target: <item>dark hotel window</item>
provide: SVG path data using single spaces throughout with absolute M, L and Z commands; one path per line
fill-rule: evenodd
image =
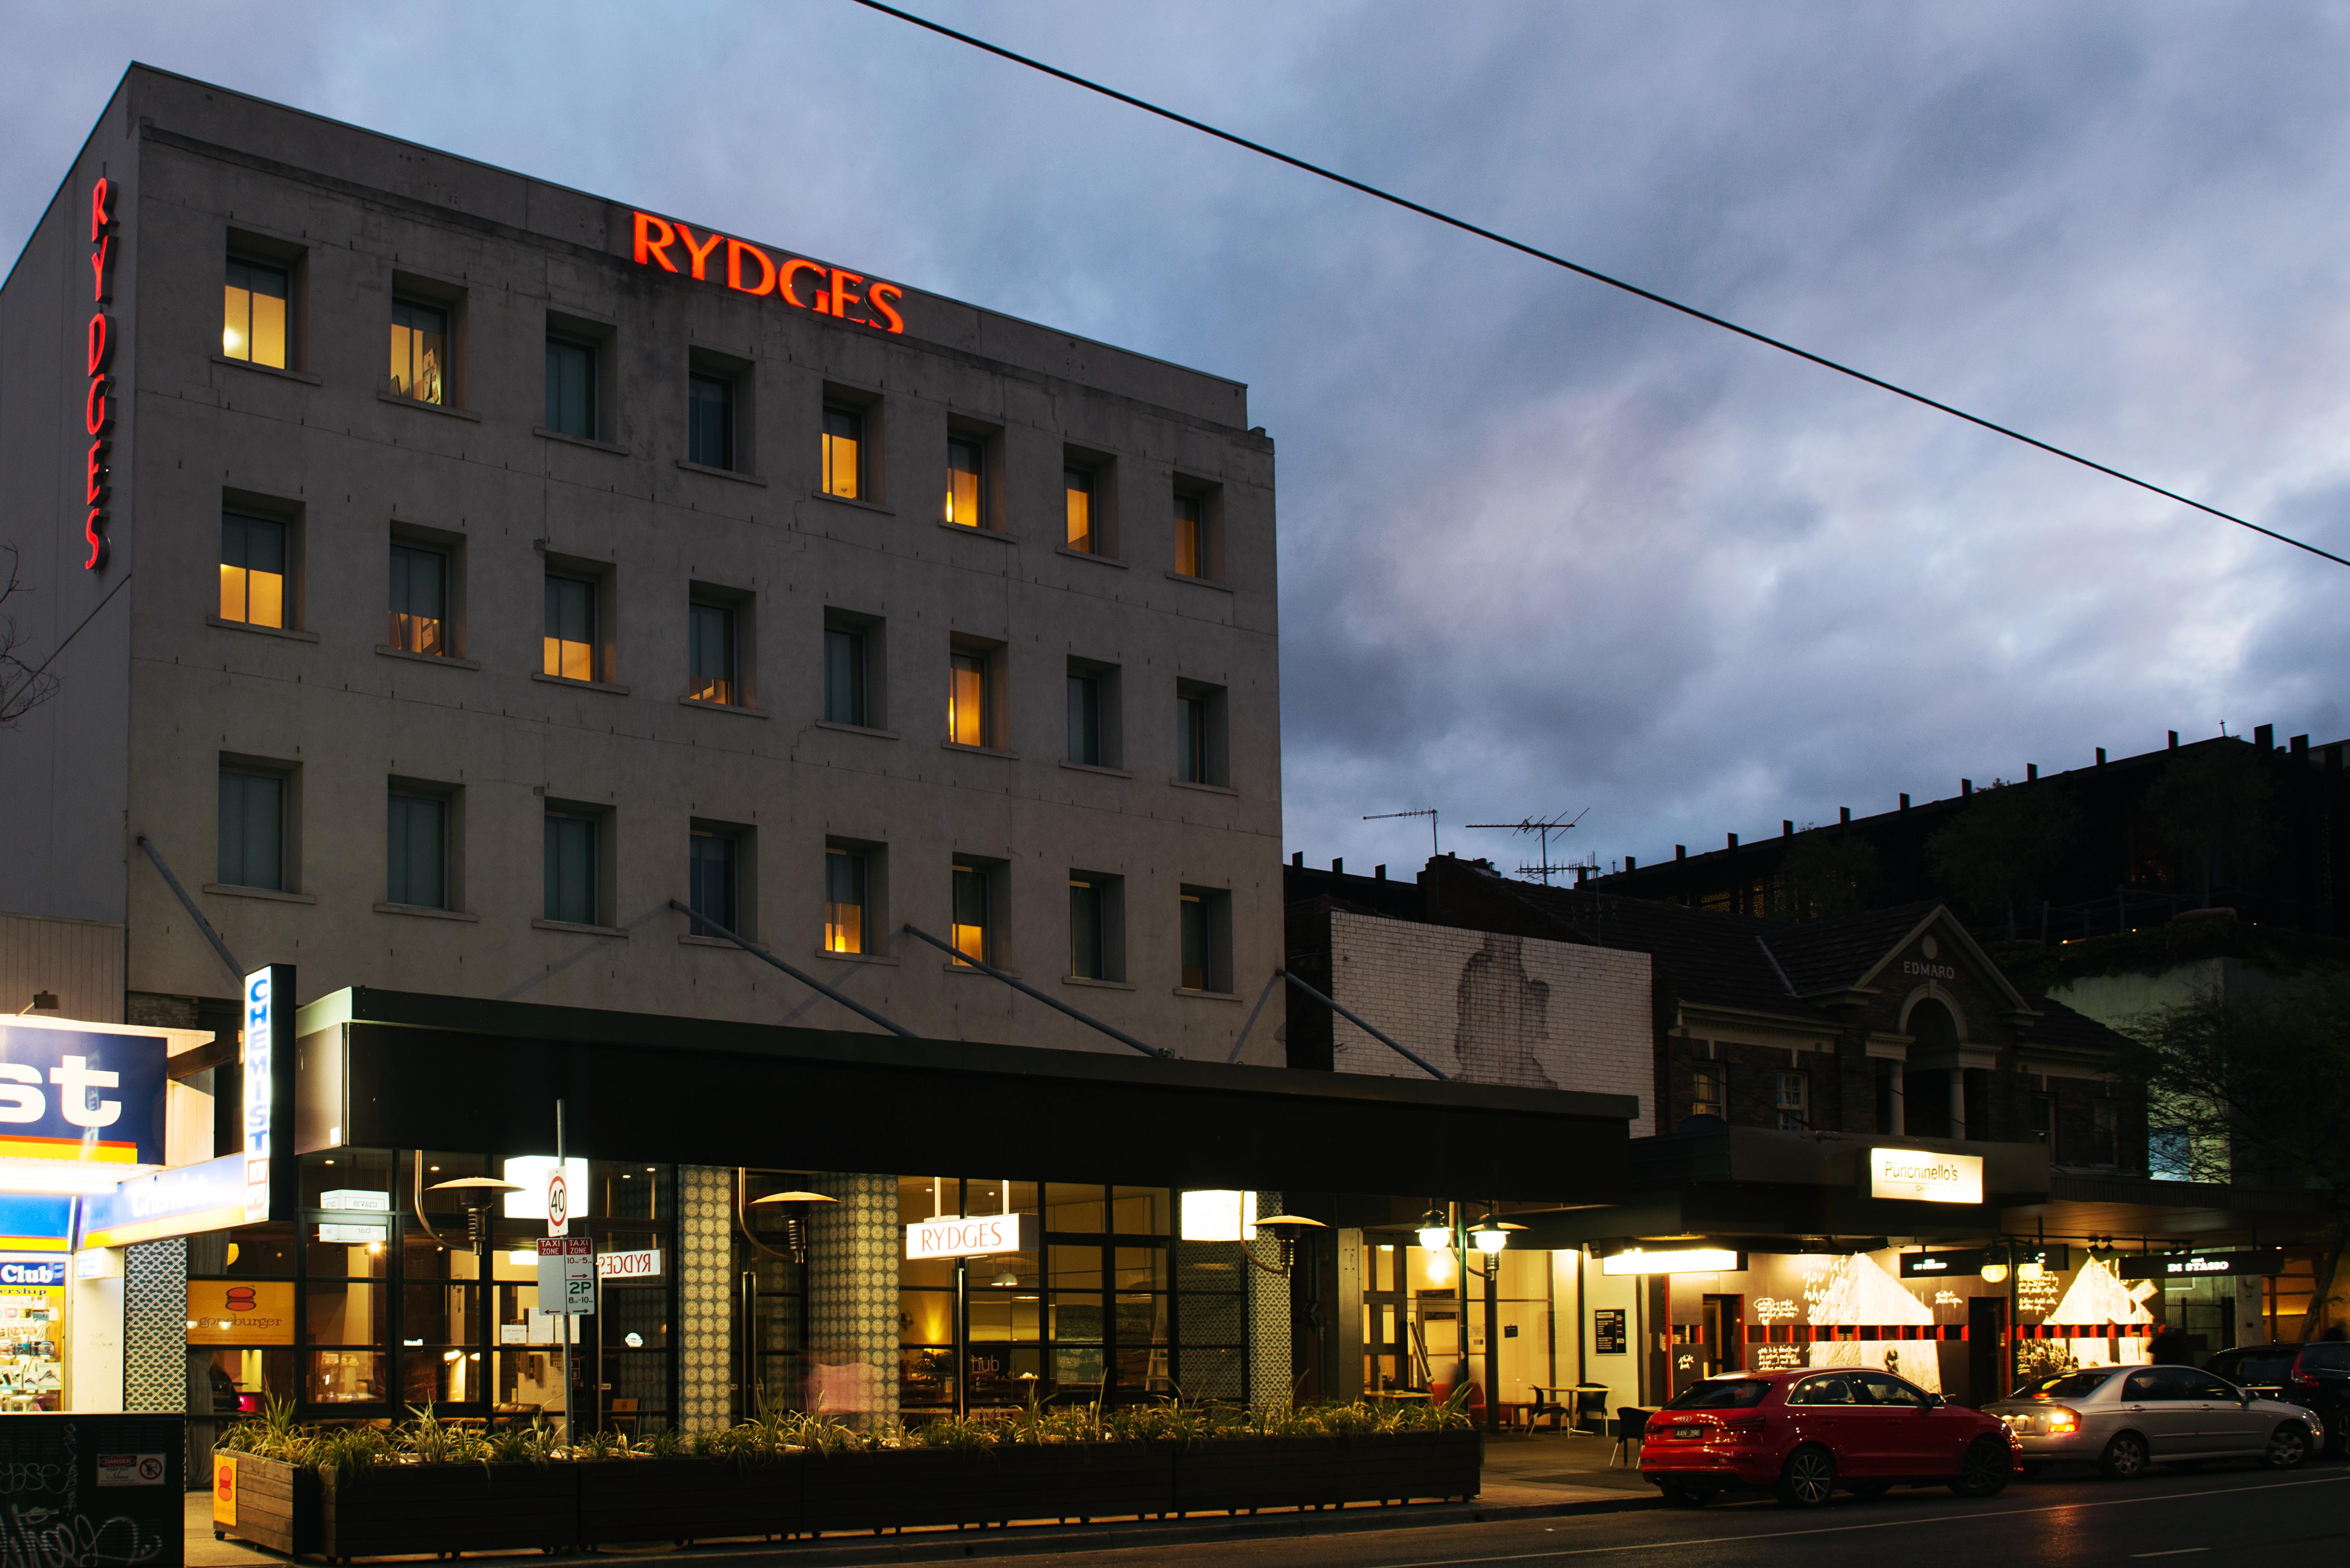
M 593 818 L 549 811 L 545 819 L 544 918 L 551 921 L 586 925 L 598 924 L 598 905 L 597 823 Z
M 219 828 L 218 882 L 229 886 L 283 891 L 285 782 L 281 777 L 223 769 L 219 775 Z
M 278 369 L 288 367 L 288 275 L 284 269 L 231 259 L 226 264 L 222 356 L 225 358 Z
M 1070 878 L 1071 976 L 1078 978 L 1104 980 L 1102 890 L 1093 880 Z
M 546 345 L 546 427 L 554 431 L 584 439 L 593 439 L 597 433 L 597 412 L 595 404 L 596 349 L 588 344 L 550 337 Z
M 1101 728 L 1101 682 L 1098 677 L 1072 674 L 1067 679 L 1068 722 L 1068 761 L 1090 766 L 1102 765 Z
M 390 556 L 390 602 L 388 642 L 394 649 L 443 657 L 449 652 L 446 637 L 447 556 L 440 551 L 393 543 Z
M 689 461 L 702 466 L 731 470 L 734 465 L 735 435 L 734 421 L 734 386 L 731 379 L 696 373 L 689 378 Z
M 1193 695 L 1179 695 L 1177 701 L 1179 724 L 1178 778 L 1186 783 L 1207 783 L 1207 699 Z
M 282 629 L 286 625 L 286 524 L 224 513 L 220 572 L 220 619 Z
M 828 722 L 862 727 L 869 724 L 867 697 L 866 638 L 860 631 L 827 627 L 825 635 L 825 717 Z
M 389 796 L 386 903 L 436 909 L 447 908 L 447 803 L 442 799 L 392 792 Z
M 691 935 L 715 936 L 703 921 L 739 930 L 737 917 L 736 872 L 737 841 L 729 835 L 695 831 L 690 836 L 689 904 L 694 915 Z
M 828 404 L 823 410 L 822 446 L 822 487 L 824 494 L 855 500 L 863 496 L 862 453 L 864 442 L 864 417 L 856 410 Z
M 1180 986 L 1190 990 L 1207 990 L 1211 932 L 1209 909 L 1203 896 L 1185 892 L 1180 897 Z
M 690 606 L 690 695 L 697 701 L 733 705 L 742 700 L 736 675 L 735 612 L 729 607 L 696 602 Z
M 1230 918 L 1230 893 L 1226 890 L 1186 886 L 1180 890 L 1180 988 L 1225 993 L 1232 991 Z
M 543 639 L 543 674 L 583 681 L 595 680 L 595 586 L 592 582 L 549 574 L 545 580 L 545 629 Z
M 396 396 L 435 404 L 447 402 L 446 377 L 449 362 L 449 317 L 447 310 L 412 301 L 397 299 L 393 302 L 390 330 L 390 390 Z

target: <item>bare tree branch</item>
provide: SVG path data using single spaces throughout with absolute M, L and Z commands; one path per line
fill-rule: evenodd
M 0 729 L 12 728 L 28 713 L 56 694 L 58 680 L 42 665 L 30 664 L 20 651 L 26 643 L 16 618 L 0 610 Z M 5 571 L 0 571 L 0 607 L 19 595 L 32 592 L 22 576 L 20 553 L 13 543 L 0 544 L 0 555 L 6 556 Z

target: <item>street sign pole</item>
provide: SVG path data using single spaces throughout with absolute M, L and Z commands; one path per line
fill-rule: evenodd
M 567 1312 L 563 1315 L 565 1397 L 564 1403 L 564 1441 L 567 1449 L 575 1442 L 573 1407 L 576 1397 L 572 1350 L 576 1326 L 573 1315 Z M 556 1103 L 556 1170 L 558 1176 L 567 1171 L 565 1139 L 564 1101 L 559 1097 Z

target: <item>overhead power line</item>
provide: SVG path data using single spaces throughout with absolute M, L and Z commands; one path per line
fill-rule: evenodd
M 1798 346 L 1399 195 L 1058 67 L 876 0 L 854 0 L 864 6 L 1290 166 L 1783 352 L 2334 563 L 2350 567 L 2350 559 L 2113 467 Z

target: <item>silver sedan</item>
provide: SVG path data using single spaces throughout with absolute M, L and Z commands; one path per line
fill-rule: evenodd
M 2322 1445 L 2325 1431 L 2321 1418 L 2305 1407 L 2256 1396 L 2209 1373 L 2187 1366 L 2089 1367 L 2049 1376 L 1983 1407 L 1984 1413 L 2004 1419 L 2020 1442 L 2022 1473 L 2028 1476 L 2048 1462 L 2095 1463 L 2109 1478 L 2126 1479 L 2141 1473 L 2150 1462 L 2186 1469 L 2214 1459 L 2249 1459 L 2283 1469 L 2298 1466 Z

